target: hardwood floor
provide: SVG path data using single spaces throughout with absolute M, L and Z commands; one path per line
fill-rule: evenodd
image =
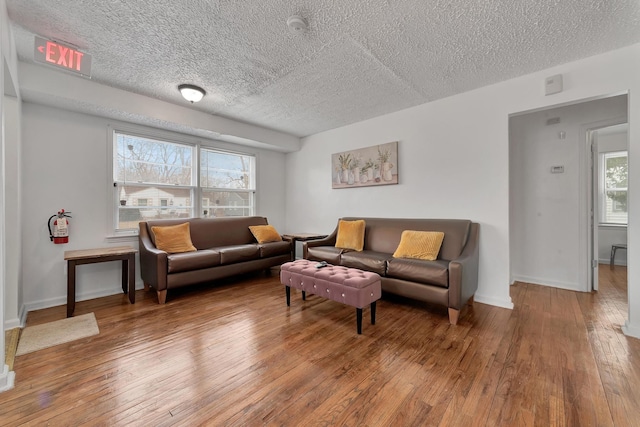
M 305 303 L 294 289 L 290 308 L 286 306 L 284 288 L 279 284 L 277 272 L 169 293 L 167 305 L 157 305 L 155 292 L 137 291 L 135 306 L 129 304 L 125 294 L 76 303 L 76 315 L 95 312 L 101 334 L 15 358 L 16 388 L 0 395 L 0 425 L 46 425 L 163 426 L 167 425 L 284 426 L 318 425 L 325 426 L 640 426 L 640 340 L 624 336 L 620 330 L 627 313 L 625 267 L 603 268 L 598 293 L 580 293 L 522 283 L 510 287 L 515 309 L 507 310 L 478 303 L 463 313 L 457 326 L 448 324 L 447 309 L 388 297 L 378 302 L 376 325 L 371 325 L 365 309 L 362 335 L 356 335 L 355 309 L 311 295 Z M 28 313 L 28 326 L 65 318 L 65 306 Z

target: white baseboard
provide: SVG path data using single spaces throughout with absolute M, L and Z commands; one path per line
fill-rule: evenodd
M 512 283 L 516 281 L 521 282 L 529 283 L 543 286 L 547 286 L 552 287 L 569 290 L 583 292 L 584 290 L 576 283 L 567 282 L 559 281 L 551 279 L 528 276 L 513 275 L 512 279 Z
M 16 328 L 21 328 L 22 326 L 19 318 L 15 318 L 13 319 L 5 319 L 4 324 L 5 331 L 10 330 Z
M 614 265 L 625 266 L 627 266 L 626 256 L 625 259 L 614 259 Z M 599 264 L 603 264 L 610 265 L 610 259 L 608 258 L 606 259 L 600 259 L 598 260 Z
M 3 368 L 0 374 L 0 392 L 4 392 L 13 388 L 15 383 L 15 371 L 8 371 L 8 365 L 3 364 Z
M 508 298 L 497 298 L 493 296 L 489 296 L 481 294 L 477 292 L 474 296 L 474 302 L 477 302 L 490 305 L 509 309 L 513 309 L 514 305 L 510 297 Z
M 628 319 L 622 327 L 622 330 L 624 334 L 631 337 L 638 338 L 640 339 L 640 325 L 630 325 Z
M 26 312 L 63 305 L 67 304 L 66 294 L 65 296 L 56 297 L 32 302 L 25 304 L 25 322 L 26 320 Z M 110 288 L 108 289 L 101 289 L 96 291 L 80 293 L 76 295 L 76 302 L 88 300 L 122 293 L 122 288 L 116 289 Z M 139 283 L 136 283 L 136 291 L 145 288 L 142 282 Z
M 20 323 L 20 327 L 23 328 L 25 328 L 28 311 L 25 305 L 23 304 L 20 309 L 19 315 Z
M 27 311 L 24 303 L 20 308 L 17 318 L 11 319 L 5 319 L 4 326 L 5 330 L 10 330 L 16 328 L 22 328 L 25 326 L 26 322 Z

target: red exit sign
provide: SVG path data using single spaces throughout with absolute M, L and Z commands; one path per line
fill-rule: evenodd
M 91 56 L 86 53 L 78 51 L 76 48 L 54 41 L 35 36 L 34 60 L 37 62 L 48 64 L 56 67 L 74 72 L 85 76 L 90 77 L 91 73 Z

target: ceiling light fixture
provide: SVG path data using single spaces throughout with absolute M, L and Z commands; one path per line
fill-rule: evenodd
M 308 29 L 307 23 L 301 16 L 297 15 L 291 15 L 287 21 L 287 25 L 292 33 L 296 34 L 300 34 L 305 33 Z
M 197 86 L 189 84 L 182 84 L 178 86 L 178 88 L 184 98 L 191 103 L 198 102 L 203 98 L 206 93 L 205 90 Z

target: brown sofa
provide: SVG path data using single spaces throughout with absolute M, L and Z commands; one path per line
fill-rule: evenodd
M 479 251 L 478 247 L 479 225 L 468 220 L 450 219 L 403 219 L 381 218 L 341 218 L 345 220 L 365 219 L 364 251 L 345 250 L 335 247 L 338 227 L 325 239 L 303 242 L 303 257 L 310 260 L 325 261 L 331 264 L 345 266 L 378 273 L 381 277 L 382 291 L 422 301 L 448 306 L 449 320 L 451 324 L 457 324 L 460 311 L 466 303 L 472 303 L 477 288 Z M 436 261 L 429 261 L 413 259 L 393 258 L 393 254 L 400 243 L 401 235 L 404 230 L 435 231 L 444 232 L 444 239 Z
M 238 217 L 153 220 L 139 223 L 139 246 L 141 275 L 146 289 L 153 287 L 157 292 L 159 304 L 165 303 L 167 290 L 202 282 L 207 282 L 243 273 L 265 269 L 290 261 L 292 252 L 292 242 L 288 240 L 258 244 L 248 226 L 268 224 L 265 217 L 253 217 Z M 170 254 L 156 248 L 154 235 L 152 231 L 152 226 L 164 226 L 180 224 L 190 222 L 191 241 L 198 251 Z

